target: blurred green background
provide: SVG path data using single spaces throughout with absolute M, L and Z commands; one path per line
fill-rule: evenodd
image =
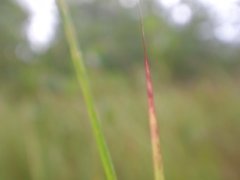
M 147 43 L 151 62 L 158 118 L 159 122 L 166 177 L 167 180 L 240 180 L 240 92 L 239 78 L 240 56 L 239 30 L 240 26 L 240 5 L 238 0 L 225 1 L 203 0 L 144 0 L 142 4 Z M 0 0 L 0 7 L 0 180 L 101 180 L 105 179 L 83 100 L 69 56 L 68 48 L 56 6 L 53 0 Z M 153 179 L 147 108 L 143 62 L 143 52 L 141 40 L 137 0 L 68 0 L 77 31 L 80 44 L 89 73 L 96 105 L 117 172 L 119 180 L 148 180 Z

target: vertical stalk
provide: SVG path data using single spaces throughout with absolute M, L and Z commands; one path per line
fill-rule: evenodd
M 83 60 L 82 54 L 79 48 L 79 46 L 77 42 L 77 38 L 75 30 L 72 21 L 67 5 L 64 0 L 57 0 L 58 4 L 62 17 L 65 30 L 66 36 L 70 50 L 71 56 L 76 73 L 79 84 L 80 84 L 83 95 L 91 122 L 92 128 L 94 133 L 101 159 L 107 179 L 110 180 L 115 180 L 117 179 L 110 155 L 107 147 L 103 133 L 94 105 L 94 103 L 92 95 L 90 88 L 88 77 L 85 66 Z
M 160 145 L 160 140 L 159 135 L 158 124 L 156 116 L 155 108 L 154 99 L 153 87 L 152 82 L 150 70 L 149 60 L 147 50 L 145 37 L 143 21 L 143 16 L 141 6 L 141 1 L 139 1 L 139 9 L 141 28 L 141 33 L 143 46 L 144 54 L 144 61 L 145 69 L 146 81 L 147 91 L 148 105 L 149 117 L 150 133 L 152 148 L 153 163 L 155 180 L 164 180 L 163 163 Z

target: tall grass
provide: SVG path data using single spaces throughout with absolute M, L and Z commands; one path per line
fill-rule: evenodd
M 70 16 L 66 3 L 62 0 L 58 0 L 59 8 L 61 12 L 63 18 L 63 22 L 65 29 L 66 35 L 70 49 L 73 63 L 77 74 L 77 77 L 81 86 L 83 94 L 87 107 L 90 118 L 92 122 L 92 125 L 97 143 L 102 161 L 105 171 L 107 178 L 110 180 L 116 179 L 115 172 L 112 163 L 111 158 L 108 152 L 108 148 L 107 148 L 103 134 L 94 106 L 94 104 L 90 89 L 89 83 L 86 70 L 84 65 L 82 56 L 78 44 L 76 40 L 77 39 L 73 25 Z M 139 3 L 139 9 L 141 21 L 141 25 L 142 39 L 144 50 L 144 57 L 146 78 L 146 82 L 148 98 L 149 118 L 151 137 L 152 146 L 153 160 L 155 180 L 164 180 L 162 160 L 162 156 L 160 150 L 160 145 L 158 129 L 158 125 L 156 117 L 154 102 L 153 90 L 150 71 L 149 62 L 144 34 L 143 19 L 140 1 Z
M 149 116 L 150 134 L 152 146 L 152 150 L 153 162 L 154 170 L 155 180 L 164 180 L 163 165 L 162 158 L 159 135 L 158 124 L 156 116 L 156 113 L 154 101 L 154 95 L 152 81 L 151 77 L 149 61 L 146 44 L 144 29 L 143 21 L 143 17 L 141 5 L 141 1 L 139 1 L 139 11 L 141 26 L 141 30 L 142 40 L 144 52 L 144 62 L 145 68 L 146 82 L 147 90 L 148 104 Z
M 72 78 L 64 80 L 65 75 L 57 76 L 53 79 L 62 85 L 57 93 L 46 86 L 38 89 L 39 101 L 29 95 L 28 99 L 24 98 L 20 101 L 12 100 L 13 93 L 0 91 L 0 180 L 36 180 L 41 172 L 45 176 L 44 180 L 102 180 L 106 179 L 101 169 L 94 144 L 84 110 L 81 106 L 80 97 L 76 83 Z M 156 110 L 161 120 L 161 131 L 164 136 L 161 142 L 164 154 L 164 173 L 167 180 L 240 180 L 239 166 L 240 158 L 239 154 L 240 150 L 239 138 L 240 134 L 240 116 L 239 109 L 240 105 L 239 86 L 238 82 L 222 78 L 211 80 L 209 78 L 187 85 L 155 83 L 155 88 L 162 91 L 155 91 L 155 100 L 158 105 Z M 119 179 L 124 180 L 153 180 L 152 173 L 149 140 L 147 136 L 146 103 L 142 96 L 144 92 L 143 88 L 142 69 L 135 77 L 135 85 L 125 74 L 117 75 L 104 71 L 98 72 L 92 71 L 91 76 L 94 80 L 94 88 L 96 103 L 100 105 L 98 111 L 104 119 L 103 124 L 109 143 L 114 144 L 112 148 Z M 28 132 L 28 128 L 34 128 L 32 132 Z
M 80 84 L 87 108 L 89 116 L 91 121 L 92 127 L 95 137 L 99 151 L 102 162 L 105 172 L 106 176 L 108 180 L 115 180 L 117 179 L 110 155 L 108 150 L 100 123 L 94 105 L 94 103 L 92 95 L 90 88 L 88 77 L 81 52 L 79 48 L 79 46 L 77 42 L 77 38 L 73 24 L 71 18 L 67 5 L 64 0 L 57 0 L 58 4 L 62 17 L 65 30 L 66 36 L 70 50 L 72 62 L 73 62 L 79 83 Z

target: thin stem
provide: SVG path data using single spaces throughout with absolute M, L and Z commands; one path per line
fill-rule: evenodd
M 88 77 L 85 66 L 83 60 L 82 54 L 79 48 L 79 46 L 77 42 L 77 37 L 75 31 L 69 11 L 67 5 L 64 0 L 57 0 L 60 11 L 62 16 L 64 28 L 65 28 L 66 37 L 70 48 L 71 58 L 73 62 L 77 76 L 77 78 L 81 87 L 83 95 L 91 122 L 98 148 L 105 172 L 106 176 L 108 180 L 115 180 L 117 179 L 114 168 L 112 162 L 105 140 L 103 133 L 94 105 L 94 103 L 92 95 L 90 88 Z
M 163 164 L 161 151 L 160 144 L 159 134 L 158 125 L 156 117 L 153 88 L 150 70 L 149 60 L 147 50 L 145 37 L 143 21 L 143 17 L 141 5 L 141 1 L 139 1 L 139 13 L 140 17 L 141 29 L 142 40 L 144 52 L 144 59 L 146 78 L 146 82 L 148 99 L 149 119 L 152 148 L 153 163 L 155 180 L 164 180 Z

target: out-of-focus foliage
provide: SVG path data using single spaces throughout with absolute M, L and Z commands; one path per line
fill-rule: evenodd
M 193 1 L 185 1 L 192 8 L 193 16 L 191 22 L 184 26 L 176 25 L 168 21 L 166 10 L 156 5 L 155 1 L 144 1 L 143 7 L 144 13 L 144 22 L 156 93 L 156 102 L 161 128 L 163 152 L 167 179 L 176 180 L 239 180 L 240 159 L 239 155 L 240 149 L 238 141 L 240 136 L 239 123 L 240 116 L 239 112 L 239 48 L 239 44 L 224 44 L 213 38 L 212 33 L 213 23 L 203 7 Z M 0 139 L 0 179 L 7 180 L 43 180 L 104 179 L 93 138 L 91 134 L 84 107 L 75 78 L 67 47 L 60 24 L 56 32 L 56 38 L 48 50 L 42 53 L 33 52 L 28 44 L 23 31 L 25 24 L 28 20 L 28 14 L 13 1 L 9 0 L 1 0 L 0 5 Z M 143 59 L 143 54 L 137 8 L 124 8 L 116 0 L 76 1 L 71 0 L 70 4 L 80 43 L 91 77 L 94 93 L 101 118 L 117 171 L 119 179 L 130 180 L 134 179 L 143 180 L 152 179 L 150 145 L 148 135 L 148 129 L 145 96 L 144 78 L 142 69 Z
M 20 47 L 20 42 L 24 43 L 24 40 L 21 34 L 23 22 L 25 18 L 26 17 L 24 13 L 16 4 L 11 1 L 7 0 L 3 0 L 1 1 L 0 10 L 0 58 L 1 59 L 0 64 L 0 79 L 2 80 L 6 79 L 7 80 L 12 78 L 16 75 L 14 71 L 15 67 L 18 70 L 20 63 L 16 54 L 17 48 L 19 45 Z
M 31 100 L 25 99 L 16 103 L 10 103 L 9 98 L 1 94 L 0 109 L 0 179 L 9 180 L 29 180 L 42 179 L 46 180 L 105 179 L 94 141 L 93 139 L 82 99 L 78 94 L 78 88 L 74 87 L 75 91 L 67 91 L 63 93 L 55 93 L 45 90 L 41 90 L 38 97 Z M 190 86 L 179 86 L 157 83 L 155 89 L 157 112 L 160 122 L 161 136 L 165 169 L 167 179 L 176 180 L 200 180 L 204 179 L 215 180 L 238 180 L 240 176 L 239 171 L 239 153 L 240 149 L 239 142 L 239 108 L 240 104 L 239 87 L 235 82 L 223 76 L 224 80 L 222 78 L 209 80 L 204 79 Z M 129 79 L 117 76 L 113 74 L 97 73 L 91 77 L 96 99 L 96 105 L 99 111 L 104 129 L 119 179 L 130 180 L 135 179 L 144 180 L 153 178 L 152 171 L 151 153 L 148 128 L 145 94 L 143 79 L 138 76 L 133 84 Z M 75 80 L 70 82 L 74 84 Z
M 212 34 L 213 24 L 205 9 L 195 2 L 189 1 L 188 6 L 192 8 L 192 18 L 191 22 L 183 26 L 174 24 L 168 20 L 167 12 L 163 9 L 154 1 L 147 1 L 143 4 L 144 12 L 144 22 L 149 50 L 151 58 L 155 67 L 160 68 L 165 67 L 173 79 L 187 79 L 200 76 L 213 71 L 221 69 L 231 72 L 236 72 L 239 67 L 239 45 L 224 44 L 214 39 Z M 140 34 L 139 18 L 137 8 L 125 8 L 120 5 L 118 1 L 70 1 L 75 25 L 76 25 L 80 44 L 83 51 L 86 62 L 90 67 L 99 69 L 104 68 L 108 71 L 130 72 L 128 75 L 137 67 L 142 64 L 142 48 Z M 15 5 L 10 1 L 2 1 L 0 16 L 1 15 L 1 51 L 1 79 L 8 78 L 15 81 L 9 77 L 16 76 L 15 68 L 30 66 L 35 65 L 44 69 L 51 69 L 52 72 L 64 75 L 72 75 L 72 67 L 68 60 L 68 53 L 62 30 L 58 28 L 56 38 L 47 52 L 40 54 L 35 54 L 30 51 L 23 34 L 23 26 L 27 21 L 27 17 L 20 8 Z

